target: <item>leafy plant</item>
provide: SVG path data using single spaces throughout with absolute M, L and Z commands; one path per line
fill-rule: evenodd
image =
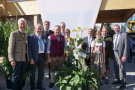
M 8 49 L 7 51 L 8 47 L 8 42 L 10 35 L 11 32 L 17 30 L 18 30 L 18 26 L 15 20 L 11 19 L 10 20 L 8 19 L 3 22 L 1 19 L 0 22 L 0 44 L 1 42 L 0 47 L 0 57 L 4 57 L 3 58 L 2 66 L 4 71 L 6 75 L 5 75 L 10 81 L 12 77 L 12 67 L 8 59 Z M 28 76 L 29 72 L 29 67 L 28 65 L 27 70 L 25 74 L 25 75 L 24 79 L 25 78 Z M 33 31 L 29 30 L 32 28 L 27 28 L 26 32 L 28 32 L 29 34 Z
M 68 52 L 69 62 L 67 64 L 71 65 L 69 66 L 67 66 L 65 65 L 61 67 L 57 75 L 56 74 L 56 79 L 57 83 L 56 84 L 60 85 L 60 90 L 98 90 L 99 88 L 99 81 L 100 77 L 98 72 L 92 65 L 90 69 L 85 63 L 85 58 L 90 57 L 88 54 L 87 56 L 85 52 L 82 48 L 82 45 L 84 40 L 82 38 L 76 37 L 78 38 L 74 38 L 74 43 L 73 45 L 69 45 L 67 48 L 67 49 L 71 49 L 74 50 L 70 52 L 70 51 Z M 80 27 L 77 29 L 81 29 L 80 31 L 83 31 Z M 78 31 L 80 30 L 75 30 Z

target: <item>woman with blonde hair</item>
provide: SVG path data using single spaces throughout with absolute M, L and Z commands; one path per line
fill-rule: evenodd
M 70 36 L 70 31 L 71 30 L 67 29 L 65 31 L 65 39 L 67 43 L 67 46 L 72 45 L 73 45 L 73 40 Z M 70 49 L 66 49 L 66 55 L 68 56 L 68 53 L 72 53 L 74 52 Z M 69 66 L 71 65 L 67 64 L 69 60 L 69 57 L 67 57 L 65 59 L 66 62 L 64 63 L 68 66 Z
M 99 71 L 100 75 L 100 80 L 102 80 L 102 76 L 104 75 L 106 69 L 105 68 L 105 43 L 102 39 L 101 33 L 102 32 L 98 31 L 96 33 L 96 38 L 93 42 L 92 40 L 91 47 L 92 61 L 94 65 L 95 68 Z M 101 85 L 104 83 L 100 82 Z
M 71 39 L 70 41 L 71 38 L 70 35 L 70 31 L 71 30 L 67 29 L 65 31 L 65 37 L 67 44 L 68 47 L 71 43 Z

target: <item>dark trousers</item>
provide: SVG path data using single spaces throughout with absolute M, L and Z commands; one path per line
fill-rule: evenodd
M 49 78 L 51 78 L 50 73 L 50 63 L 48 63 L 48 67 L 49 71 L 48 76 L 49 74 Z
M 12 89 L 15 90 L 21 90 L 22 88 L 22 86 L 24 78 L 24 74 L 26 70 L 27 65 L 27 61 L 23 62 L 24 61 L 16 61 L 16 65 L 14 66 L 12 66 L 13 71 L 12 78 Z
M 122 62 L 122 61 L 119 56 L 117 51 L 114 51 L 114 57 L 113 61 L 114 65 L 115 76 L 117 80 L 120 80 L 122 85 L 125 86 L 126 86 L 126 71 L 125 62 Z
M 87 58 L 89 59 L 85 59 L 85 62 L 87 66 L 90 66 L 91 60 L 91 58 Z M 90 53 L 87 53 L 87 55 L 90 55 Z
M 132 48 L 130 48 L 130 58 L 132 61 Z
M 129 57 L 128 62 L 132 62 L 132 48 L 130 48 L 129 51 Z
M 44 72 L 45 60 L 45 54 L 39 54 L 38 56 L 38 60 L 33 63 L 35 64 L 31 64 L 30 70 L 31 68 L 30 82 L 31 87 L 35 87 L 35 75 L 37 65 L 38 67 L 38 75 L 37 86 L 42 86 L 42 81 L 44 76 Z

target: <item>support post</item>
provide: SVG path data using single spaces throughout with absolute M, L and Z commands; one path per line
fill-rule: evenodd
M 38 24 L 39 22 L 39 15 L 34 15 L 34 26 Z

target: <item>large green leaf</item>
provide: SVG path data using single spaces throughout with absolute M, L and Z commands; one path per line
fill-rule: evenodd
M 85 90 L 82 88 L 82 84 L 78 83 L 80 84 L 76 85 L 76 89 L 74 90 Z
M 77 45 L 78 47 L 81 43 L 82 45 L 82 42 L 85 40 L 81 38 L 78 40 L 77 41 Z
M 67 81 L 63 79 L 61 82 L 62 83 L 67 83 Z
M 80 79 L 79 75 L 75 75 L 72 79 L 74 83 L 74 87 L 75 86 L 79 83 Z
M 73 80 L 71 80 L 70 79 L 69 84 L 71 84 L 72 87 L 74 84 Z

